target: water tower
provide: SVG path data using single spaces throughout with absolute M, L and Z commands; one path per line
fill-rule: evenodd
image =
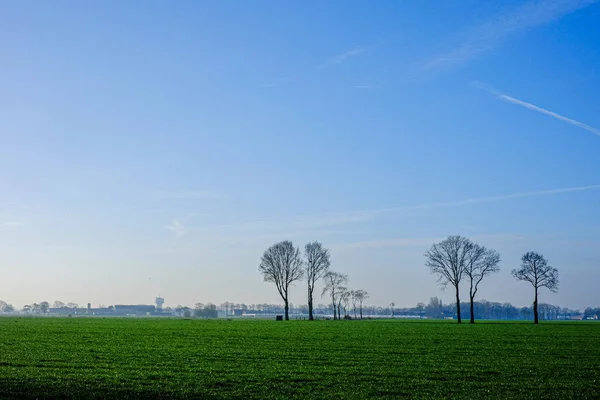
M 157 311 L 162 311 L 162 309 L 164 302 L 164 298 L 163 298 L 159 296 L 155 299 L 155 302 Z

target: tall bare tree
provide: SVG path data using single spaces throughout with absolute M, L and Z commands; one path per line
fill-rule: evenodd
M 459 236 L 450 236 L 442 242 L 433 245 L 425 254 L 426 260 L 426 266 L 430 268 L 431 273 L 438 275 L 438 281 L 444 288 L 450 283 L 455 289 L 457 317 L 458 323 L 462 323 L 460 307 L 459 285 L 464 274 L 467 254 L 472 244 L 469 239 Z
M 293 282 L 301 279 L 303 275 L 302 260 L 299 248 L 294 246 L 291 241 L 283 241 L 273 245 L 266 250 L 262 257 L 259 269 L 263 276 L 265 281 L 275 283 L 277 289 L 284 302 L 285 316 L 285 320 L 289 320 L 289 287 Z
M 345 290 L 345 285 L 348 281 L 348 277 L 347 275 L 331 271 L 328 271 L 324 276 L 325 286 L 322 293 L 322 296 L 329 293 L 332 303 L 334 315 L 334 319 L 339 318 L 339 314 L 337 311 L 337 306 L 338 308 L 340 294 Z
M 499 269 L 500 256 L 499 253 L 494 250 L 472 243 L 467 250 L 465 269 L 465 273 L 469 281 L 470 316 L 470 323 L 475 323 L 474 308 L 474 299 L 478 290 L 478 286 L 485 277 L 500 270 Z
M 344 312 L 344 318 L 346 319 L 350 316 L 348 311 L 351 298 L 351 291 L 346 288 L 341 294 L 340 298 L 343 306 Z
M 548 265 L 547 261 L 542 254 L 534 252 L 527 252 L 521 259 L 522 263 L 520 269 L 512 269 L 511 274 L 518 280 L 529 282 L 534 288 L 534 301 L 533 305 L 534 319 L 535 324 L 539 324 L 538 309 L 538 299 L 539 289 L 545 287 L 553 292 L 557 292 L 559 287 L 558 270 Z
M 329 271 L 330 263 L 330 255 L 329 250 L 323 247 L 321 243 L 317 241 L 306 244 L 305 249 L 305 272 L 308 283 L 308 306 L 309 320 L 313 320 L 313 294 L 316 282 L 324 276 Z
M 352 306 L 353 311 L 354 319 L 357 319 L 357 307 L 358 303 L 357 292 L 356 290 L 351 290 L 350 293 L 350 299 Z
M 361 320 L 363 317 L 363 303 L 369 296 L 367 291 L 360 289 L 354 291 L 354 297 L 358 303 L 359 307 L 360 317 Z

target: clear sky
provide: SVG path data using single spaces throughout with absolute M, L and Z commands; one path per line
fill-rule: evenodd
M 450 234 L 462 234 L 502 253 L 501 272 L 483 284 L 478 298 L 523 305 L 532 304 L 532 289 L 509 276 L 526 250 L 541 251 L 560 272 L 561 286 L 558 295 L 542 292 L 541 301 L 577 308 L 600 304 L 600 8 L 600 2 L 579 0 L 529 1 L 424 0 L 420 1 L 201 2 L 197 1 L 0 2 L 0 299 L 17 304 L 59 300 L 98 304 L 151 303 L 160 293 L 169 305 L 209 302 L 281 302 L 273 285 L 263 282 L 257 268 L 264 249 L 285 238 L 301 245 L 317 239 L 332 250 L 332 269 L 349 274 L 351 287 L 367 289 L 373 303 L 410 306 L 436 295 L 450 303 L 452 291 L 442 292 L 424 265 L 423 253 L 432 243 Z M 292 302 L 305 303 L 305 283 L 299 283 L 292 293 Z

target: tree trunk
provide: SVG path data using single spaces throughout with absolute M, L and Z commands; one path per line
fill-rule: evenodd
M 308 293 L 308 306 L 309 320 L 313 320 L 313 298 L 311 289 L 309 286 Z
M 333 319 L 336 320 L 336 306 L 334 301 L 333 306 Z
M 474 310 L 474 298 L 472 297 L 470 297 L 470 323 L 473 324 L 475 323 Z
M 289 320 L 289 306 L 288 301 L 286 298 L 284 302 L 285 304 L 285 319 L 286 321 Z
M 534 316 L 534 324 L 538 324 L 539 323 L 538 312 L 538 298 L 537 287 L 535 290 L 535 297 L 533 306 Z
M 461 315 L 460 310 L 460 302 L 459 293 L 459 289 L 458 285 L 454 288 L 456 288 L 456 301 L 457 319 L 459 324 L 462 323 Z
M 360 306 L 360 317 L 361 321 L 363 319 L 362 304 Z

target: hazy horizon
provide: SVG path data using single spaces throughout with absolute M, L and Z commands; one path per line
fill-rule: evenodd
M 50 3 L 5 2 L 0 5 L 0 48 L 4 57 L 0 85 L 0 248 L 0 299 L 19 307 L 43 300 L 99 304 L 153 303 L 157 294 L 165 297 L 165 305 L 192 305 L 197 302 L 281 303 L 274 285 L 264 282 L 257 268 L 264 250 L 277 241 L 292 240 L 298 247 L 316 239 L 331 250 L 332 269 L 350 275 L 349 287 L 370 292 L 369 304 L 411 306 L 437 295 L 446 303 L 453 302 L 453 290 L 441 291 L 425 265 L 424 252 L 435 242 L 458 233 L 501 253 L 501 272 L 483 281 L 477 299 L 531 305 L 534 289 L 510 276 L 525 251 L 540 251 L 559 272 L 560 292 L 541 291 L 539 301 L 576 309 L 600 305 L 600 169 L 598 164 L 600 149 L 600 85 L 600 2 L 592 0 L 482 2 L 463 0 L 454 2 L 379 3 L 343 2 L 282 3 L 259 1 L 251 3 L 147 2 Z M 306 304 L 306 282 L 292 288 L 291 303 Z

